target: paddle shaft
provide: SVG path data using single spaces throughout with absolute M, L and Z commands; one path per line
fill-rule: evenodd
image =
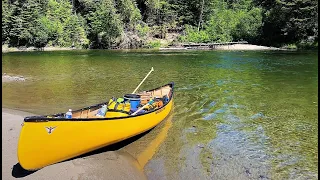
M 138 109 L 138 110 L 131 114 L 131 115 L 135 115 L 142 110 L 148 106 L 148 105 L 153 104 L 149 102 L 142 107 Z
M 136 88 L 132 93 L 133 94 L 134 94 L 145 80 L 151 73 L 153 70 L 154 72 L 153 66 L 150 71 L 146 76 Z

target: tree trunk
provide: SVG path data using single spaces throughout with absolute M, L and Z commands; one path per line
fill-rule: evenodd
M 200 13 L 198 27 L 198 31 L 200 31 L 200 25 L 202 21 L 202 17 L 204 5 L 204 0 L 202 0 L 202 4 Z

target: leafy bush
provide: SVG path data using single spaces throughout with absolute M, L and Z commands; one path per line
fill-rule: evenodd
M 281 48 L 288 49 L 297 49 L 297 45 L 295 44 L 287 44 L 289 45 L 285 45 Z
M 207 32 L 202 30 L 198 32 L 197 28 L 195 27 L 189 26 L 191 25 L 186 25 L 185 28 L 185 34 L 184 36 L 180 36 L 179 39 L 182 42 L 192 42 L 196 43 L 205 42 L 209 42 L 210 40 L 209 36 Z
M 138 35 L 141 37 L 147 36 L 150 30 L 150 28 L 145 24 L 140 25 L 139 23 L 136 27 L 137 32 L 138 30 Z
M 147 44 L 143 46 L 146 48 L 160 48 L 161 47 L 161 43 L 160 40 L 153 40 L 155 41 L 150 41 L 146 43 Z

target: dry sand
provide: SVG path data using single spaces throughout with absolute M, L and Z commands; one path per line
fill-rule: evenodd
M 61 47 L 45 47 L 41 49 L 40 49 L 33 47 L 24 48 L 22 47 L 19 48 L 15 47 L 8 47 L 8 45 L 2 45 L 2 53 L 13 52 L 17 52 L 34 51 L 53 51 L 70 50 L 74 50 L 77 48 Z
M 18 139 L 21 128 L 21 123 L 23 122 L 23 118 L 33 114 L 10 109 L 2 108 L 2 178 L 7 180 L 19 178 L 22 179 L 38 180 L 36 179 L 65 180 L 93 179 L 114 180 L 128 179 L 133 180 L 140 180 L 147 179 L 143 172 L 139 171 L 137 167 L 137 163 L 134 158 L 130 158 L 130 155 L 119 151 L 108 151 L 94 154 L 55 164 L 44 168 L 34 172 L 31 172 L 24 170 L 19 166 L 17 158 L 17 147 Z
M 203 46 L 204 47 L 193 47 L 195 48 L 187 47 L 178 47 L 162 48 L 158 48 L 161 50 L 187 50 L 191 49 L 200 50 L 237 50 L 235 51 L 242 50 L 284 50 L 284 49 L 273 47 L 262 46 L 249 44 L 235 44 L 231 45 L 221 45 L 217 46 L 213 49 L 211 49 L 207 47 Z
M 229 45 L 217 46 L 216 49 L 219 50 L 280 50 L 280 48 L 271 47 L 255 45 L 247 44 L 232 44 L 234 45 Z

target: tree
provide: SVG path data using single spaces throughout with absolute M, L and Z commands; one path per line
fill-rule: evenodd
M 256 0 L 255 3 L 262 6 L 264 15 L 263 20 L 264 24 L 263 26 L 262 43 L 269 45 L 275 44 L 280 45 L 284 43 L 294 43 L 303 41 L 309 39 L 310 36 L 316 42 L 318 38 L 318 1 L 314 0 L 262 0 Z
M 12 11 L 8 2 L 8 0 L 2 0 L 2 44 L 9 40 L 9 36 L 11 27 L 11 22 L 10 18 L 12 15 Z
M 10 32 L 10 44 L 14 45 L 14 46 L 18 45 L 19 46 L 28 46 L 32 44 L 32 40 L 33 32 L 36 32 L 35 28 L 37 25 L 37 20 L 40 16 L 41 10 L 42 10 L 40 4 L 35 0 L 28 0 L 24 1 L 14 1 L 12 5 L 12 15 L 10 16 L 10 20 L 12 24 Z
M 262 18 L 261 9 L 257 8 L 252 9 L 248 11 L 244 10 L 239 11 L 236 16 L 239 20 L 235 27 L 232 31 L 232 36 L 234 41 L 238 41 L 245 40 L 249 42 L 250 43 L 256 43 L 258 38 L 260 38 L 262 23 Z
M 117 5 L 116 7 L 122 18 L 122 20 L 127 29 L 134 29 L 138 21 L 141 20 L 141 15 L 136 3 L 137 2 L 135 2 L 131 0 L 118 0 L 116 1 Z
M 123 32 L 123 23 L 122 23 L 120 15 L 116 13 L 116 10 L 111 0 L 103 0 L 96 4 L 96 5 L 86 16 L 86 18 L 88 26 L 88 30 L 89 32 L 88 37 L 92 43 L 92 47 L 101 48 L 109 48 L 114 44 L 119 43 L 119 38 Z

